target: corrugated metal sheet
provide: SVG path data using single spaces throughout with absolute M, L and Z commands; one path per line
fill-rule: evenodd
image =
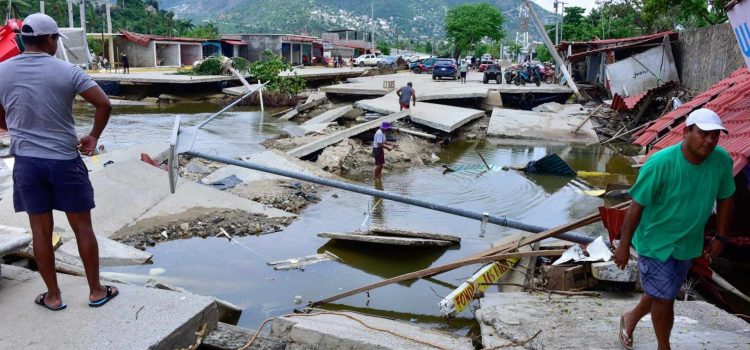
M 675 86 L 675 82 L 667 82 L 667 83 L 658 87 L 649 90 L 643 93 L 636 95 L 628 97 L 623 97 L 618 94 L 615 94 L 612 101 L 611 108 L 620 111 L 631 111 L 636 109 L 640 107 L 640 103 L 644 100 L 644 98 L 652 94 L 655 94 L 671 88 Z
M 670 31 L 634 37 L 611 39 L 597 40 L 585 42 L 562 42 L 557 46 L 557 50 L 563 52 L 567 50 L 568 46 L 573 46 L 573 53 L 576 54 L 582 51 L 590 50 L 591 53 L 597 52 L 606 49 L 625 48 L 652 43 L 657 43 L 661 41 L 664 36 L 669 35 L 671 41 L 677 40 L 679 37 L 679 33 Z
M 750 154 L 750 71 L 744 66 L 693 99 L 663 117 L 645 131 L 641 135 L 634 143 L 643 146 L 653 144 L 652 150 L 644 157 L 644 162 L 651 154 L 681 141 L 683 137 L 684 122 L 688 114 L 697 108 L 710 108 L 718 113 L 730 134 L 721 136 L 719 145 L 728 151 L 734 162 L 734 174 L 738 173 L 747 165 Z
M 169 41 L 182 42 L 201 43 L 208 40 L 206 39 L 189 38 L 175 37 L 170 37 L 151 35 L 136 33 L 123 30 L 119 30 L 122 34 L 124 39 L 135 43 L 142 46 L 147 46 L 149 42 L 153 40 L 160 41 Z

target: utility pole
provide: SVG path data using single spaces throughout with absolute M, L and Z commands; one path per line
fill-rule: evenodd
M 73 7 L 72 0 L 67 0 L 68 14 L 68 27 L 72 28 L 74 27 L 73 16 Z
M 556 62 L 556 66 L 559 66 L 562 71 L 567 83 L 579 99 L 583 99 L 581 94 L 572 78 L 563 61 L 545 30 L 542 22 L 533 8 L 529 0 L 523 0 L 523 2 L 527 7 L 532 19 L 544 41 L 548 49 Z
M 81 28 L 83 28 L 84 36 L 86 32 L 86 21 L 85 16 L 86 18 L 85 11 L 85 0 L 81 0 L 79 6 Z
M 374 0 L 371 0 L 371 35 L 372 49 L 371 53 L 375 55 L 375 45 L 376 47 L 375 40 L 375 33 L 374 12 Z
M 563 40 L 564 19 L 564 8 L 567 3 L 563 2 L 559 2 L 561 5 L 561 13 L 562 17 L 560 23 L 560 37 L 559 41 L 562 42 Z
M 109 48 L 108 52 L 109 56 L 109 60 L 110 62 L 114 62 L 115 61 L 114 52 L 114 47 L 112 31 L 111 12 L 111 3 L 107 2 L 106 5 L 106 17 L 107 31 L 109 35 Z
M 555 15 L 555 44 L 558 45 L 559 43 L 559 26 L 558 7 L 558 1 L 554 0 L 553 7 L 554 5 Z
M 44 1 L 40 1 L 40 13 L 45 14 L 45 3 Z

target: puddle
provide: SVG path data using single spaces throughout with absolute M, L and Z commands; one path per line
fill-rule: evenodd
M 197 294 L 212 295 L 232 302 L 244 309 L 239 325 L 254 329 L 266 318 L 285 314 L 302 305 L 294 305 L 295 296 L 301 296 L 304 302 L 319 300 L 350 289 L 408 272 L 450 262 L 490 247 L 492 243 L 509 234 L 509 229 L 489 224 L 484 237 L 479 237 L 480 223 L 473 220 L 388 201 L 381 202 L 367 215 L 378 200 L 363 195 L 332 189 L 321 193 L 322 201 L 304 210 L 298 219 L 282 232 L 261 236 L 239 237 L 239 245 L 220 238 L 197 238 L 163 243 L 149 249 L 154 256 L 153 265 L 111 268 L 102 270 L 126 274 L 147 275 L 152 268 L 165 269 L 156 279 L 165 278 Z M 442 160 L 434 164 L 412 168 L 403 173 L 384 174 L 383 189 L 389 191 L 433 202 L 496 215 L 504 215 L 516 220 L 549 227 L 566 223 L 594 212 L 603 200 L 585 195 L 581 191 L 592 186 L 604 187 L 607 182 L 632 183 L 634 173 L 627 160 L 602 147 L 523 145 L 505 145 L 482 141 L 453 143 L 438 155 Z M 338 301 L 332 308 L 352 308 L 359 311 L 456 331 L 466 331 L 474 315 L 467 309 L 449 327 L 439 316 L 439 300 L 476 271 L 480 266 L 469 266 L 430 278 L 391 285 L 353 296 Z M 316 236 L 322 231 L 345 232 L 365 229 L 368 223 L 391 227 L 448 233 L 463 237 L 460 248 L 436 249 L 397 249 L 359 244 L 334 243 Z M 218 150 L 231 155 L 245 154 L 254 149 L 259 141 L 278 132 L 282 126 L 291 124 L 262 119 L 257 111 L 237 111 L 216 122 L 199 144 L 201 148 Z M 114 117 L 102 141 L 118 148 L 141 142 L 159 142 L 168 139 L 173 115 L 161 112 L 157 114 L 119 114 Z M 577 180 L 546 175 L 525 175 L 516 171 L 487 171 L 472 170 L 443 174 L 443 165 L 483 164 L 476 150 L 492 165 L 521 165 L 555 151 L 576 170 L 614 174 Z M 308 266 L 304 271 L 276 271 L 265 262 L 322 253 L 326 250 L 342 258 L 343 262 L 328 261 Z M 599 224 L 577 231 L 592 234 L 604 231 Z M 207 113 L 187 115 L 191 124 L 206 117 Z M 371 179 L 359 179 L 360 185 L 373 186 Z

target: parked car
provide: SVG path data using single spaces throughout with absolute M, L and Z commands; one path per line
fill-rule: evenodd
M 489 54 L 483 54 L 481 57 L 481 61 L 492 61 L 493 59 L 491 55 Z
M 490 59 L 488 60 L 482 59 L 479 64 L 479 72 L 484 72 L 490 64 L 495 64 L 495 62 L 494 61 Z
M 391 67 L 395 66 L 398 58 L 398 56 L 382 56 L 378 62 L 377 65 L 383 67 Z
M 486 67 L 483 73 L 483 83 L 486 84 L 491 80 L 495 80 L 498 84 L 502 84 L 502 70 L 499 64 L 491 64 Z
M 448 77 L 452 78 L 455 80 L 459 79 L 460 73 L 455 59 L 449 58 L 442 58 L 437 60 L 433 68 L 432 75 L 432 79 L 435 80 L 439 78 Z
M 410 64 L 410 68 L 414 73 L 419 74 L 423 72 L 432 73 L 433 71 L 433 67 L 438 59 L 436 58 L 428 58 L 424 60 L 419 62 L 416 62 L 413 67 Z
M 355 59 L 355 65 L 363 67 L 364 66 L 373 66 L 377 65 L 378 61 L 380 60 L 380 58 L 374 54 L 366 54 L 360 56 Z

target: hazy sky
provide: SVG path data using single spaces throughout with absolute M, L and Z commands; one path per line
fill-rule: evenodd
M 595 7 L 595 0 L 560 0 L 566 3 L 565 7 L 570 6 L 576 6 L 585 8 L 588 10 Z M 554 13 L 554 8 L 553 6 L 554 0 L 534 0 L 537 4 L 550 11 Z

